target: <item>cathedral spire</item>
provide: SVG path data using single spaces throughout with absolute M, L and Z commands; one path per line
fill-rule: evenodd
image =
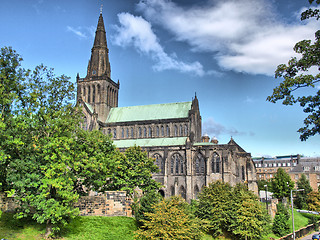
M 108 75 L 106 76 L 111 79 L 111 72 L 109 60 L 109 51 L 107 45 L 106 33 L 102 14 L 101 12 L 100 14 L 96 31 L 95 35 L 94 44 L 91 52 L 91 58 L 88 65 L 87 77 L 100 76 Z

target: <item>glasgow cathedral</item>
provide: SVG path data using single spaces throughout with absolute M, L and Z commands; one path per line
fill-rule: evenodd
M 155 180 L 163 184 L 163 188 L 159 191 L 163 196 L 168 197 L 174 195 L 180 195 L 188 201 L 195 199 L 203 186 L 207 186 L 210 182 L 221 180 L 230 184 L 245 183 L 249 189 L 257 193 L 256 170 L 250 154 L 243 149 L 232 139 L 226 144 L 220 144 L 216 138 L 211 139 L 206 135 L 202 136 L 201 127 L 201 118 L 198 99 L 195 95 L 191 101 L 183 102 L 124 107 L 118 107 L 118 96 L 120 85 L 119 81 L 115 83 L 111 78 L 111 70 L 105 28 L 102 14 L 100 14 L 96 31 L 90 59 L 88 64 L 86 77 L 80 78 L 77 74 L 77 103 L 82 107 L 84 115 L 84 128 L 88 130 L 99 129 L 106 134 L 110 134 L 115 145 L 121 152 L 134 145 L 140 146 L 149 156 L 155 160 L 155 164 L 159 167 L 159 172 L 152 176 Z

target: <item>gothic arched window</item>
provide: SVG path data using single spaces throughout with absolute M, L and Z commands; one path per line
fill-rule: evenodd
M 142 136 L 142 131 L 140 126 L 138 129 L 138 135 L 140 139 Z
M 164 174 L 164 162 L 161 156 L 159 155 L 161 154 L 154 154 L 153 157 L 155 160 L 155 165 L 157 165 L 159 169 L 159 173 L 157 174 Z
M 147 130 L 145 126 L 144 129 L 144 137 L 147 137 Z
M 126 138 L 129 138 L 129 128 L 127 128 L 126 131 Z
M 95 85 L 93 85 L 92 88 L 92 102 L 95 103 L 95 96 L 96 90 L 95 89 Z
M 173 173 L 175 171 L 176 174 L 183 174 L 185 170 L 184 164 L 184 160 L 179 153 L 174 153 L 171 158 L 171 173 Z
M 135 137 L 134 136 L 134 130 L 132 126 L 131 128 L 131 138 Z
M 199 187 L 196 185 L 194 189 L 194 194 L 196 200 L 198 197 L 199 191 Z
M 174 127 L 174 136 L 178 136 L 178 128 L 176 124 Z
M 165 127 L 161 126 L 161 135 L 164 136 L 165 135 L 164 132 L 164 128 Z
M 212 170 L 211 168 L 212 173 L 220 173 L 220 156 L 216 153 L 214 153 L 212 159 L 211 166 Z
M 184 129 L 184 135 L 187 136 L 188 134 L 188 128 L 187 124 L 185 124 Z
M 183 127 L 184 126 L 180 125 L 180 130 L 179 135 L 182 136 L 183 136 Z
M 168 125 L 166 127 L 166 133 L 167 137 L 170 137 L 170 129 Z
M 243 166 L 241 167 L 242 171 L 242 179 L 244 182 L 246 178 L 245 175 L 245 167 Z
M 205 172 L 205 161 L 203 156 L 201 156 L 203 155 L 199 153 L 195 161 L 195 170 L 196 174 L 204 174 Z
M 124 128 L 122 128 L 121 131 L 121 138 L 124 138 Z
M 182 185 L 179 190 L 179 194 L 182 198 L 186 199 L 186 192 L 184 187 Z
M 150 126 L 148 129 L 148 137 L 152 137 L 152 128 Z
M 115 127 L 113 133 L 113 138 L 116 139 L 117 135 L 117 131 Z
M 91 89 L 89 85 L 88 88 L 88 103 L 91 103 Z
M 157 137 L 159 137 L 159 133 L 160 135 L 159 131 L 160 133 L 159 126 L 157 126 L 156 129 L 156 133 Z

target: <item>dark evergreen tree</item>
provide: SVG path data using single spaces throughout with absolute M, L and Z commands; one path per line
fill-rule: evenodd
M 294 187 L 294 183 L 291 179 L 288 173 L 287 174 L 283 168 L 278 168 L 276 173 L 272 179 L 271 180 L 271 189 L 269 189 L 273 192 L 273 196 L 279 199 L 280 200 L 285 197 L 289 197 L 290 196 L 290 192 Z
M 301 209 L 306 209 L 308 208 L 307 203 L 308 194 L 311 192 L 312 192 L 312 188 L 311 188 L 309 180 L 307 179 L 305 174 L 302 174 L 298 181 L 297 182 L 297 188 L 300 189 L 304 189 L 304 191 L 300 191 L 296 192 L 296 195 L 294 200 L 294 204 L 296 208 Z

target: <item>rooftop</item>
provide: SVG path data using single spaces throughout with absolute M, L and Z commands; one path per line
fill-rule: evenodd
M 136 139 L 131 139 L 119 140 L 115 140 L 113 141 L 116 147 L 119 148 L 126 148 L 134 146 L 148 147 L 163 146 L 172 146 L 185 145 L 186 143 L 187 137 L 176 137 L 174 138 L 156 138 Z

